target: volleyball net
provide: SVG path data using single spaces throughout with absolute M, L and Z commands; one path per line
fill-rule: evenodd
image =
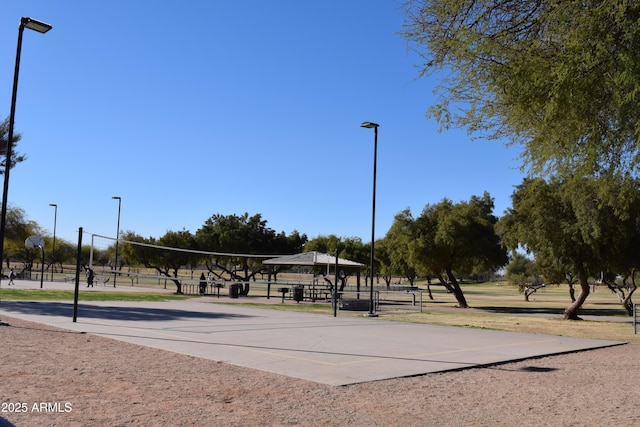
M 208 281 L 225 280 L 240 280 L 264 270 L 263 260 L 279 256 L 271 254 L 250 254 L 217 252 L 162 246 L 145 242 L 140 242 L 114 238 L 97 234 L 91 234 L 90 250 L 88 256 L 88 264 L 94 271 L 95 275 L 115 275 L 119 278 L 130 280 L 131 285 L 148 284 L 154 285 L 165 283 L 169 280 L 177 284 L 176 279 L 182 282 L 195 282 L 201 279 L 203 273 Z

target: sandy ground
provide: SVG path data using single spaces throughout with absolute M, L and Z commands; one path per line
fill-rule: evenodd
M 632 344 L 467 370 L 388 380 L 342 387 L 334 387 L 164 351 L 5 317 L 10 326 L 0 326 L 0 386 L 1 394 L 0 425 L 39 426 L 327 426 L 640 426 L 640 344 Z

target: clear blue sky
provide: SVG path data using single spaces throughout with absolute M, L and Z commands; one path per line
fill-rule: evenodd
M 212 214 L 260 214 L 276 232 L 298 230 L 311 238 L 331 234 L 370 241 L 374 130 L 359 127 L 362 121 L 379 122 L 377 182 L 376 239 L 384 236 L 397 212 L 409 207 L 416 217 L 425 205 L 447 198 L 457 202 L 488 191 L 495 199 L 497 216 L 509 206 L 513 186 L 521 182 L 516 151 L 494 141 L 473 140 L 463 131 L 437 132 L 438 125 L 425 117 L 436 81 L 418 78 L 417 58 L 397 34 L 403 21 L 399 0 L 362 0 L 309 2 L 296 0 L 246 1 L 191 0 L 146 2 L 126 0 L 67 0 L 63 2 L 24 0 L 0 3 L 0 118 L 9 114 L 18 24 L 22 15 L 50 23 L 54 28 L 45 35 L 24 30 L 15 130 L 23 136 L 17 150 L 29 157 L 10 172 L 9 203 L 25 210 L 26 214 L 52 235 L 54 210 L 49 203 L 58 204 L 56 236 L 75 243 L 79 226 L 89 233 L 116 236 L 118 203 L 112 196 L 122 197 L 120 229 L 158 238 L 168 230 L 197 231 Z

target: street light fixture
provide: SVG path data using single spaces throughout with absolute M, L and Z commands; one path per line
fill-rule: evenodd
M 376 180 L 377 158 L 377 149 L 378 129 L 379 125 L 376 123 L 370 122 L 363 122 L 360 127 L 374 129 L 374 150 L 373 173 L 373 187 L 372 210 L 372 225 L 371 238 L 370 261 L 370 294 L 369 311 L 366 316 L 372 317 L 376 317 L 373 294 L 373 289 L 375 273 L 374 262 L 375 225 L 376 195 Z
M 114 289 L 116 286 L 117 271 L 118 265 L 118 249 L 119 239 L 120 221 L 121 201 L 121 197 L 117 196 L 113 196 L 112 199 L 114 199 L 118 200 L 118 216 L 117 225 L 116 246 L 115 251 L 114 274 Z
M 53 276 L 55 268 L 55 252 L 56 234 L 57 212 L 57 204 L 49 204 L 49 206 L 54 207 L 54 222 L 53 235 L 52 256 L 52 263 L 51 278 L 53 282 Z
M 0 224 L 0 264 L 4 259 L 4 242 L 6 227 L 6 219 L 8 195 L 9 177 L 11 166 L 12 149 L 14 129 L 16 102 L 20 62 L 21 51 L 23 31 L 25 27 L 40 33 L 45 33 L 50 30 L 52 26 L 43 22 L 27 17 L 22 17 L 20 21 L 18 35 L 15 64 L 11 104 L 10 111 L 4 174 L 4 181 L 2 202 Z

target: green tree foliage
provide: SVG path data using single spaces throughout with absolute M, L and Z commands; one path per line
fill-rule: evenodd
M 525 179 L 512 195 L 513 205 L 501 219 L 497 229 L 509 248 L 523 247 L 526 251 L 533 254 L 538 266 L 555 272 L 564 271 L 565 275 L 577 276 L 581 291 L 578 297 L 565 310 L 565 319 L 577 319 L 579 310 L 590 293 L 588 277 L 598 277 L 602 271 L 612 271 L 625 275 L 638 265 L 637 257 L 640 241 L 640 200 L 639 183 L 632 178 L 620 179 L 573 178 L 566 180 L 555 179 L 550 182 L 540 179 Z
M 395 215 L 394 220 L 390 228 L 381 242 L 387 253 L 386 262 L 381 265 L 382 271 L 392 275 L 402 276 L 408 280 L 412 287 L 418 272 L 410 260 L 410 244 L 415 234 L 413 228 L 414 224 L 414 220 L 409 209 L 406 209 Z
M 287 237 L 284 233 L 278 234 L 272 229 L 267 226 L 267 221 L 259 214 L 251 216 L 246 213 L 240 216 L 234 214 L 225 216 L 220 214 L 216 214 L 207 219 L 202 227 L 196 232 L 195 237 L 199 249 L 203 251 L 222 253 L 206 260 L 207 267 L 210 272 L 220 278 L 224 275 L 236 280 L 245 282 L 240 292 L 246 295 L 249 290 L 248 280 L 255 279 L 256 274 L 263 271 L 262 258 L 243 256 L 241 255 L 279 255 L 295 253 L 300 251 L 307 241 L 307 236 L 296 231 Z
M 336 250 L 341 250 L 343 241 L 341 237 L 333 234 L 328 235 L 320 235 L 308 241 L 304 248 L 305 252 L 311 252 L 313 251 L 330 254 L 335 254 Z M 338 256 L 341 256 L 340 252 Z
M 509 263 L 506 267 L 505 277 L 510 284 L 517 286 L 521 292 L 525 292 L 525 288 L 528 283 L 530 283 L 537 281 L 536 266 L 535 261 L 519 252 L 514 252 Z
M 25 241 L 28 237 L 33 235 L 42 236 L 44 232 L 36 222 L 28 219 L 24 210 L 14 206 L 9 206 L 7 210 L 4 250 L 4 261 L 9 269 L 10 260 L 19 261 L 23 264 L 23 269 L 27 270 L 31 270 L 35 261 L 39 259 L 41 250 L 37 248 L 25 248 Z
M 305 253 L 313 251 L 329 254 L 335 256 L 336 251 L 338 251 L 338 257 L 360 263 L 369 266 L 370 260 L 370 244 L 364 244 L 360 238 L 356 237 L 348 237 L 344 238 L 332 234 L 330 235 L 320 235 L 308 241 L 304 249 Z M 338 278 L 340 281 L 339 291 L 345 288 L 348 278 L 359 271 L 358 269 L 344 269 L 338 272 Z M 356 287 L 359 292 L 360 289 L 360 278 L 358 275 Z M 367 278 L 369 278 L 369 270 L 367 270 Z
M 76 259 L 77 255 L 77 245 L 74 245 L 62 239 L 57 239 L 55 249 L 55 260 L 56 264 L 60 266 L 61 271 L 64 263 L 70 263 L 75 264 Z M 49 247 L 53 247 L 52 243 L 52 239 L 48 239 L 51 241 L 51 245 L 47 245 L 47 240 L 45 240 L 45 244 Z
M 158 239 L 152 237 L 148 238 L 144 238 L 130 231 L 123 234 L 123 240 L 133 242 L 141 243 L 145 245 L 136 245 L 130 244 L 124 245 L 120 245 L 123 259 L 126 264 L 133 265 L 141 265 L 155 270 L 161 275 L 171 279 L 176 286 L 176 293 L 182 294 L 182 284 L 178 276 L 179 268 L 197 263 L 202 255 L 192 252 L 161 249 L 152 246 L 160 246 L 172 248 L 187 249 L 195 249 L 195 238 L 190 232 L 186 230 L 181 231 L 169 231 L 163 236 Z
M 3 175 L 6 167 L 6 161 L 7 147 L 9 128 L 9 119 L 5 118 L 4 120 L 0 122 L 0 158 L 2 159 L 0 162 L 0 175 Z M 21 140 L 21 135 L 14 132 L 13 137 L 12 150 L 11 167 L 13 168 L 16 164 L 26 160 L 26 155 L 20 155 L 16 150 L 17 143 Z
M 493 138 L 506 138 L 512 143 L 524 143 L 523 159 L 533 173 L 580 175 L 637 171 L 640 124 L 636 114 L 640 109 L 640 24 L 640 2 L 629 1 L 473 0 L 406 0 L 405 5 L 406 19 L 402 34 L 423 58 L 422 74 L 442 79 L 437 91 L 438 100 L 428 111 L 443 127 L 460 126 L 477 135 Z
M 389 289 L 392 279 L 394 275 L 394 271 L 391 267 L 391 263 L 390 254 L 391 248 L 388 243 L 385 239 L 381 239 L 376 241 L 375 248 L 375 254 L 376 272 L 378 276 L 382 277 L 385 282 L 387 289 Z
M 410 243 L 411 261 L 420 274 L 433 273 L 455 296 L 460 307 L 467 308 L 468 304 L 454 271 L 472 271 L 475 267 L 484 270 L 495 270 L 505 265 L 508 260 L 506 251 L 502 246 L 494 228 L 498 220 L 492 213 L 494 206 L 493 200 L 486 191 L 482 197 L 472 196 L 469 201 L 455 204 L 446 198 L 436 205 L 427 205 L 413 224 L 414 239 Z

